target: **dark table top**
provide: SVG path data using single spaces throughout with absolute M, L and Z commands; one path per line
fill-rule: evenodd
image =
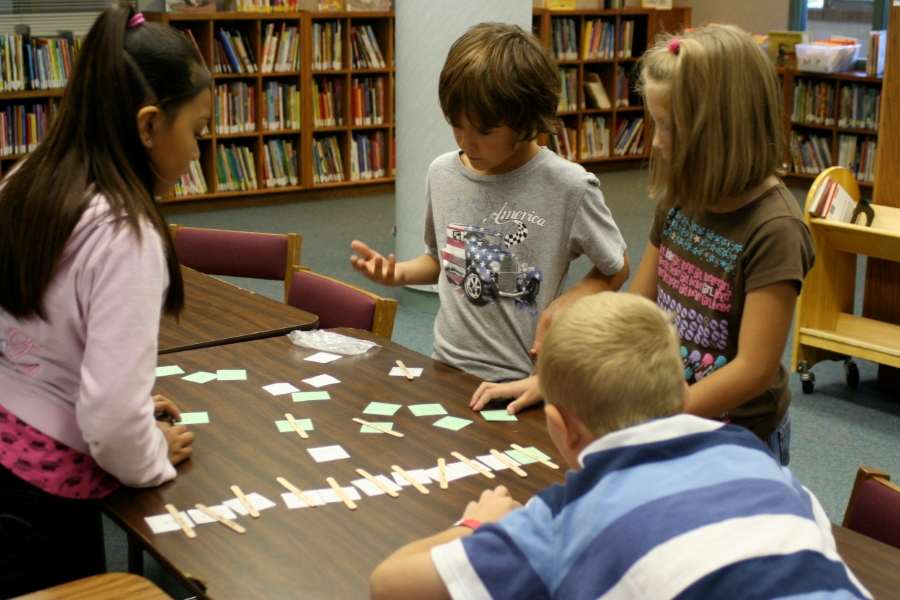
M 185 294 L 185 308 L 178 319 L 168 316 L 161 318 L 159 337 L 159 354 L 219 345 L 283 335 L 295 329 L 309 330 L 318 327 L 318 316 L 273 300 L 182 266 Z
M 171 377 L 159 378 L 155 392 L 171 397 L 183 411 L 209 411 L 210 424 L 191 426 L 197 437 L 192 459 L 179 466 L 177 480 L 147 491 L 122 488 L 105 501 L 106 511 L 182 581 L 212 598 L 367 598 L 369 574 L 380 561 L 403 544 L 443 530 L 460 517 L 467 502 L 476 498 L 485 489 L 505 484 L 516 499 L 524 500 L 551 483 L 562 481 L 566 467 L 547 434 L 541 408 L 528 410 L 515 422 L 489 423 L 468 408 L 468 401 L 480 380 L 391 342 L 355 329 L 352 334 L 383 344 L 363 354 L 324 365 L 302 360 L 316 351 L 295 346 L 285 337 L 180 352 L 160 357 L 159 365 L 177 364 L 187 372 L 245 368 L 249 374 L 246 381 L 213 381 L 202 385 Z M 447 491 L 432 483 L 428 497 L 406 487 L 397 498 L 363 495 L 355 512 L 340 504 L 290 510 L 285 507 L 276 477 L 282 476 L 303 490 L 328 488 L 326 477 L 334 477 L 343 487 L 359 477 L 354 470 L 361 467 L 374 475 L 390 473 L 392 464 L 407 469 L 434 467 L 440 456 L 453 463 L 452 450 L 471 457 L 509 448 L 511 443 L 537 446 L 563 468 L 555 471 L 536 463 L 525 467 L 529 477 L 523 479 L 505 469 L 492 481 L 480 475 L 452 481 Z M 184 510 L 198 504 L 215 505 L 233 496 L 228 487 L 237 483 L 245 493 L 258 492 L 279 505 L 261 512 L 261 519 L 238 518 L 248 531 L 241 536 L 217 524 L 198 526 L 196 540 L 178 532 L 153 535 L 143 517 L 165 513 L 166 502 Z M 361 414 L 371 400 L 402 405 L 440 402 L 450 415 L 471 419 L 475 422 L 457 432 L 431 426 L 441 417 L 416 417 L 404 406 L 392 418 Z M 314 389 L 300 380 L 326 372 L 342 382 L 325 388 L 332 400 L 294 403 L 290 395 L 274 397 L 260 388 L 271 383 L 288 382 L 305 391 Z M 304 441 L 295 433 L 278 433 L 275 423 L 288 411 L 298 418 L 311 418 L 315 428 Z M 372 421 L 390 421 L 407 437 L 400 439 L 384 434 L 361 434 L 352 416 Z M 352 458 L 316 464 L 304 449 L 340 444 Z M 425 373 L 413 381 L 387 375 L 399 358 L 409 367 L 423 367 Z
M 124 598 L 131 600 L 172 600 L 170 596 L 166 594 L 150 581 L 142 577 L 133 574 L 116 572 L 97 575 L 88 577 L 19 597 L 15 600 L 120 600 Z
M 832 529 L 836 540 L 839 553 L 860 581 L 873 595 L 876 600 L 886 600 L 900 598 L 900 550 L 838 525 L 833 525 Z

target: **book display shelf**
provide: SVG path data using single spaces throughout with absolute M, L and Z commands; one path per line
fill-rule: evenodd
M 632 8 L 618 9 L 565 10 L 535 9 L 533 15 L 534 32 L 551 51 L 559 66 L 562 91 L 559 113 L 566 131 L 541 142 L 562 156 L 593 170 L 605 168 L 631 168 L 641 165 L 649 155 L 649 117 L 639 95 L 634 92 L 637 61 L 659 33 L 683 29 L 691 25 L 691 7 L 677 7 L 670 10 Z

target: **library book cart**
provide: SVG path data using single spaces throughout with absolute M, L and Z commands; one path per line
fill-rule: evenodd
M 793 336 L 792 371 L 799 373 L 804 393 L 813 393 L 815 380 L 811 367 L 824 360 L 843 360 L 847 384 L 855 388 L 859 381 L 859 372 L 854 357 L 900 368 L 900 326 L 854 315 L 857 257 L 861 255 L 900 263 L 900 208 L 873 204 L 874 218 L 870 226 L 850 224 L 812 217 L 808 210 L 818 188 L 830 177 L 839 183 L 855 201 L 860 201 L 860 189 L 853 174 L 843 167 L 832 167 L 822 172 L 814 182 L 808 194 L 804 212 L 804 219 L 811 233 L 816 253 L 816 262 L 806 277 L 797 305 Z

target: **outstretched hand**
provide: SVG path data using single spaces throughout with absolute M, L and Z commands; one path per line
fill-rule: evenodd
M 164 422 L 157 422 L 157 426 L 162 430 L 167 442 L 168 448 L 168 458 L 173 465 L 176 465 L 190 457 L 192 453 L 191 445 L 195 438 L 194 433 L 190 432 L 185 425 L 174 425 Z
M 509 414 L 515 414 L 521 410 L 542 400 L 542 396 L 539 387 L 538 376 L 534 375 L 527 378 L 502 384 L 483 382 L 476 391 L 470 401 L 470 409 L 477 411 L 482 410 L 487 403 L 495 399 L 513 398 L 515 400 L 509 404 L 506 409 Z
M 396 276 L 396 259 L 394 253 L 390 254 L 387 258 L 370 248 L 363 242 L 355 240 L 351 244 L 351 248 L 361 256 L 351 255 L 350 260 L 352 266 L 370 280 L 376 283 L 388 286 L 401 285 Z

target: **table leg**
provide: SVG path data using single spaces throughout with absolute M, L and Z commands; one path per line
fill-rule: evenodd
M 133 574 L 140 575 L 144 575 L 143 552 L 143 548 L 138 542 L 135 536 L 128 534 L 128 572 Z

